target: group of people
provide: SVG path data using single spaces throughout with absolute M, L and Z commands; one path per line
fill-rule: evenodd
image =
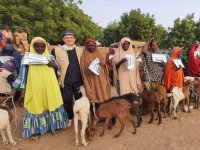
M 87 39 L 84 48 L 78 47 L 77 48 L 75 35 L 69 31 L 64 31 L 61 36 L 64 43 L 63 45 L 58 46 L 49 53 L 46 40 L 38 36 L 32 39 L 29 50 L 28 51 L 26 46 L 25 50 L 35 54 L 50 57 L 48 64 L 27 65 L 21 64 L 22 55 L 8 42 L 11 36 L 6 38 L 7 43 L 3 47 L 0 53 L 0 56 L 9 56 L 13 58 L 8 61 L 0 64 L 0 77 L 3 76 L 5 78 L 0 78 L 0 84 L 5 83 L 1 81 L 6 81 L 9 83 L 3 86 L 10 87 L 9 89 L 3 88 L 2 97 L 4 93 L 11 95 L 15 95 L 17 90 L 21 88 L 23 92 L 25 113 L 23 121 L 23 125 L 22 132 L 24 137 L 31 137 L 35 138 L 39 135 L 43 134 L 50 130 L 54 135 L 57 131 L 57 130 L 71 125 L 73 117 L 73 103 L 82 96 L 79 92 L 80 86 L 84 85 L 88 97 L 91 103 L 98 104 L 102 103 L 115 95 L 112 94 L 112 83 L 117 90 L 119 95 L 130 93 L 138 94 L 142 89 L 142 83 L 140 75 L 139 66 L 140 62 L 136 59 L 136 55 L 130 40 L 131 39 L 126 37 L 122 38 L 116 51 L 111 49 L 109 53 L 112 57 L 107 56 L 106 60 L 99 50 L 94 39 Z M 154 84 L 164 84 L 167 90 L 169 91 L 176 87 L 183 88 L 184 74 L 182 67 L 176 67 L 173 60 L 181 58 L 181 48 L 177 47 L 173 48 L 167 64 L 160 62 L 154 62 L 152 59 L 152 54 L 163 54 L 154 40 L 151 37 L 143 48 L 141 52 L 142 61 L 144 73 L 144 80 L 149 83 L 149 87 L 153 90 Z M 190 69 L 194 68 L 193 70 L 189 70 L 192 76 L 197 76 L 199 73 L 195 67 L 195 65 L 199 65 L 196 59 L 194 61 L 191 59 L 197 49 L 192 46 L 189 56 L 189 63 Z M 89 66 L 98 58 L 98 64 L 99 74 L 96 74 Z M 131 56 L 132 59 L 131 68 L 128 67 L 128 60 L 127 56 Z M 113 80 L 111 83 L 108 75 L 113 76 Z M 17 76 L 13 76 L 15 69 Z
M 29 48 L 28 39 L 27 34 L 23 28 L 24 27 L 18 27 L 16 31 L 13 35 L 8 25 L 6 25 L 2 28 L 4 29 L 0 32 L 0 46 L 1 48 L 5 46 L 6 44 L 10 44 L 14 45 L 14 46 L 21 55 L 25 55 L 23 54 L 29 50 Z

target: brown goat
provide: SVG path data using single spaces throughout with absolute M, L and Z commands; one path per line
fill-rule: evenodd
M 200 92 L 200 78 L 199 77 L 195 77 L 194 80 L 195 81 L 192 81 L 193 88 L 192 89 L 193 94 L 195 94 L 195 104 L 194 109 L 198 109 L 199 108 L 199 104 Z
M 115 117 L 119 120 L 121 127 L 119 133 L 118 133 L 114 136 L 115 138 L 119 137 L 123 130 L 125 126 L 124 121 L 125 116 L 132 124 L 134 128 L 134 130 L 133 134 L 137 133 L 136 132 L 136 127 L 135 123 L 130 114 L 130 110 L 129 110 L 131 107 L 130 103 L 123 99 L 119 100 L 119 99 L 117 100 L 113 100 L 109 102 L 101 104 L 98 108 L 97 111 L 97 117 L 93 116 L 92 122 L 90 126 L 88 127 L 86 132 L 89 140 L 92 140 L 95 134 L 96 129 L 96 125 L 99 120 L 105 119 L 105 121 L 102 133 L 101 132 L 100 136 L 103 136 L 105 131 L 105 127 L 106 129 L 108 125 L 112 118 Z M 97 118 L 98 116 L 98 120 Z
M 167 92 L 166 88 L 162 85 L 161 85 L 159 86 L 158 86 L 155 88 L 161 98 L 161 103 L 163 104 L 163 108 L 164 118 L 166 117 L 166 104 Z
M 183 104 L 184 105 L 183 108 L 184 106 L 183 110 L 186 111 L 185 108 L 185 107 L 187 104 L 188 112 L 190 112 L 190 98 L 189 100 L 190 94 L 190 87 L 192 83 L 190 80 L 187 80 L 184 84 L 183 89 L 182 87 L 182 91 L 184 95 Z
M 140 92 L 140 95 L 143 101 L 143 106 L 147 108 L 148 111 L 150 108 L 151 113 L 151 117 L 149 123 L 149 124 L 152 123 L 154 116 L 154 107 L 156 108 L 157 112 L 157 118 L 159 119 L 158 124 L 161 124 L 162 120 L 160 110 L 160 104 L 162 99 L 162 95 L 161 97 L 158 92 L 156 92 L 148 90 L 147 85 L 144 84 L 144 88 L 142 92 L 141 94 Z

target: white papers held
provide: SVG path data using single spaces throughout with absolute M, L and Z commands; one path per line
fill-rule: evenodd
M 194 56 L 196 60 L 197 59 L 200 58 L 200 50 L 198 48 L 198 50 L 194 52 Z
M 167 60 L 167 59 L 165 54 L 152 54 L 152 58 L 153 62 L 165 62 L 166 64 Z
M 0 62 L 4 63 L 10 60 L 14 59 L 14 57 L 8 56 L 0 56 Z
M 173 59 L 173 61 L 177 68 L 181 68 L 180 67 L 184 68 L 184 66 L 181 60 L 182 59 Z
M 125 56 L 127 59 L 127 68 L 128 70 L 132 70 L 135 69 L 135 57 L 132 55 L 125 55 Z
M 109 55 L 109 60 L 111 60 L 114 56 L 115 55 Z
M 91 64 L 90 64 L 88 68 L 94 73 L 97 75 L 99 75 L 101 70 L 101 67 L 99 63 L 100 63 L 99 59 L 97 58 L 94 60 L 93 60 Z
M 44 56 L 37 54 L 29 52 L 26 52 L 23 59 L 22 64 L 30 65 L 33 64 L 48 64 L 50 59 L 50 57 Z

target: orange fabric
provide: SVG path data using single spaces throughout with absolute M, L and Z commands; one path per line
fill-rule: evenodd
M 170 59 L 169 59 L 167 64 L 166 67 L 164 75 L 164 84 L 167 90 L 174 88 L 176 86 L 181 87 L 179 88 L 183 87 L 184 75 L 183 69 L 182 68 L 177 70 L 177 69 L 173 61 L 173 59 L 178 59 L 178 55 L 181 50 L 182 49 L 178 47 L 174 47 L 172 51 L 172 53 Z
M 96 101 L 103 102 L 111 97 L 111 90 L 109 80 L 109 74 L 106 65 L 102 66 L 101 67 L 100 75 L 97 75 L 88 69 L 90 68 L 88 68 L 92 61 L 97 58 L 101 61 L 99 62 L 105 62 L 104 58 L 103 58 L 97 48 L 94 52 L 90 52 L 87 50 L 85 48 L 81 57 L 80 65 L 82 74 L 83 81 L 86 91 L 88 97 L 90 101 Z

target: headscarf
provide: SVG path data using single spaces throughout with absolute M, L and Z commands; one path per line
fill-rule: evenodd
M 179 59 L 179 56 L 178 56 L 181 50 L 181 48 L 179 47 L 174 47 L 171 54 L 171 57 L 170 57 L 166 66 L 164 77 L 164 83 L 167 90 L 174 88 L 176 86 L 180 88 L 184 87 L 183 86 L 184 77 L 184 73 L 182 68 L 178 70 L 176 70 L 175 63 L 174 65 L 173 59 Z
M 0 53 L 0 56 L 12 56 L 14 59 L 14 64 L 16 68 L 16 69 L 18 73 L 21 65 L 21 56 L 19 52 L 10 44 L 6 44 Z
M 138 93 L 138 86 L 142 85 L 141 84 L 141 81 L 139 73 L 139 65 L 136 61 L 136 57 L 135 60 L 135 69 L 133 70 L 128 70 L 127 67 L 127 63 L 123 63 L 119 68 L 117 72 L 115 65 L 122 59 L 125 58 L 125 55 L 133 55 L 131 56 L 135 57 L 135 52 L 132 46 L 130 38 L 125 37 L 121 39 L 119 46 L 114 55 L 113 60 L 113 68 L 115 81 L 115 85 L 116 85 L 117 75 L 120 82 L 120 93 L 121 95 L 129 93 Z M 127 51 L 124 51 L 123 47 L 122 46 L 126 40 L 128 42 L 130 43 L 129 47 Z
M 95 40 L 88 38 L 90 39 L 87 39 L 85 43 L 85 47 L 86 47 L 88 43 L 92 42 L 94 44 L 95 48 L 97 47 L 96 42 Z
M 57 108 L 61 106 L 63 103 L 58 83 L 55 73 L 53 68 L 46 65 L 30 65 L 28 71 L 27 81 L 26 86 L 25 98 L 24 103 L 24 107 L 30 112 L 34 114 L 40 114 L 44 111 L 46 110 L 53 111 Z M 51 55 L 48 52 L 47 45 L 46 41 L 42 38 L 40 37 L 36 37 L 31 41 L 30 52 L 32 53 L 36 53 L 36 52 L 33 45 L 37 42 L 42 42 L 46 44 L 46 48 L 43 54 L 40 55 L 47 56 Z

